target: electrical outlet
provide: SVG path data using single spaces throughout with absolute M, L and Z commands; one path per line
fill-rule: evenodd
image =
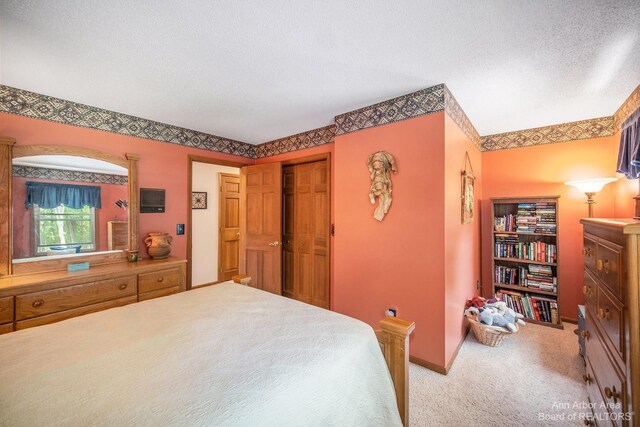
M 477 280 L 476 285 L 476 289 L 479 290 L 481 289 L 481 285 L 479 280 Z
M 176 227 L 176 235 L 184 235 L 185 231 L 185 227 L 184 224 L 177 224 Z
M 389 317 L 397 317 L 397 309 L 393 308 L 388 308 L 385 313 L 386 316 Z

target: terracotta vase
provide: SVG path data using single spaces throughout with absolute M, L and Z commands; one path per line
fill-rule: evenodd
M 168 257 L 171 251 L 172 236 L 165 232 L 150 232 L 147 238 L 145 238 L 144 242 L 147 247 L 147 251 L 149 255 L 153 259 L 164 259 Z

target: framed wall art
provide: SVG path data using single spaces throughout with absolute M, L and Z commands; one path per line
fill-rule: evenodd
M 474 195 L 475 187 L 475 176 L 474 176 L 470 158 L 467 151 L 465 153 L 464 169 L 462 173 L 461 209 L 461 216 L 462 224 L 472 223 L 474 216 L 474 207 L 475 199 Z
M 192 192 L 192 209 L 207 209 L 207 193 L 205 192 Z

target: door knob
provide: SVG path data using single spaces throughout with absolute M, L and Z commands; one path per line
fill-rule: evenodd
M 279 241 L 276 241 L 269 243 L 269 247 L 270 246 L 276 247 L 280 245 L 280 242 Z

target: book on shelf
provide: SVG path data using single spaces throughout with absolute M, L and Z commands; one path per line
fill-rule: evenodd
M 530 242 L 520 242 L 517 236 L 505 234 L 495 234 L 494 256 L 501 258 L 515 258 L 533 261 L 552 263 L 556 262 L 557 256 L 557 245 L 540 241 Z
M 548 292 L 557 292 L 557 278 L 553 276 L 552 267 L 532 264 L 528 266 L 528 271 L 524 282 L 526 287 Z
M 556 222 L 556 207 L 555 203 L 536 203 L 536 212 L 535 214 L 537 218 L 536 229 L 535 233 L 551 234 L 555 234 L 557 229 Z
M 513 267 L 498 265 L 494 265 L 494 282 L 499 286 L 500 284 L 509 285 L 514 285 L 526 287 L 533 291 L 531 292 L 540 291 L 557 293 L 557 278 L 553 276 L 553 272 L 550 266 L 546 266 L 531 264 L 525 267 L 523 266 Z
M 555 203 L 517 203 L 517 213 L 494 217 L 494 231 L 501 232 L 535 233 L 546 234 L 555 234 L 557 230 L 556 219 L 556 207 Z
M 503 216 L 496 216 L 494 219 L 494 230 L 499 232 L 503 231 L 504 232 L 511 232 L 515 231 L 516 227 L 515 226 L 515 222 L 516 216 L 511 214 Z
M 526 318 L 543 322 L 558 324 L 558 310 L 557 301 L 553 299 L 537 296 L 532 296 L 528 294 L 512 291 L 507 291 L 501 290 L 495 296 L 506 303 L 508 307 L 512 308 L 516 312 L 521 314 Z

